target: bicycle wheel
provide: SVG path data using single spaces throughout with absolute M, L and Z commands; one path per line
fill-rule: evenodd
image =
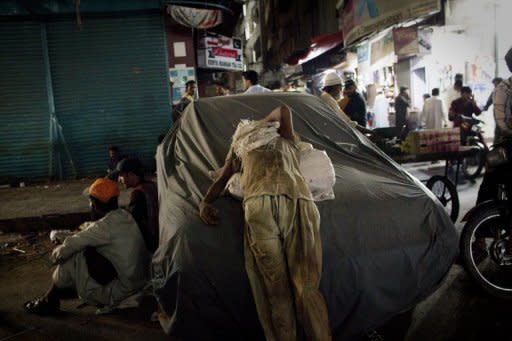
M 426 185 L 438 199 L 443 206 L 454 223 L 457 219 L 459 211 L 459 203 L 458 194 L 455 185 L 448 179 L 444 176 L 437 175 L 432 177 L 428 180 Z
M 486 150 L 481 142 L 475 142 L 473 145 L 479 147 L 479 151 L 474 154 L 474 155 L 464 158 L 461 165 L 463 173 L 467 179 L 474 179 L 480 175 L 485 164 L 485 158 Z
M 470 277 L 485 291 L 490 294 L 497 297 L 512 300 L 512 265 L 511 240 L 510 227 L 502 216 L 499 208 L 495 207 L 490 207 L 483 210 L 466 223 L 461 234 L 460 245 L 462 261 L 465 268 Z M 478 237 L 480 243 L 487 248 L 484 252 L 481 248 L 479 252 L 484 257 L 477 257 L 478 253 L 474 249 L 475 241 Z

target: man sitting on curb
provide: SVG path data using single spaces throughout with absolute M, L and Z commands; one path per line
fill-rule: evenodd
M 159 229 L 158 212 L 159 208 L 158 203 L 158 191 L 155 183 L 145 179 L 142 164 L 137 158 L 128 158 L 122 160 L 118 165 L 117 170 L 120 182 L 124 184 L 128 188 L 133 188 L 130 197 L 130 201 L 127 208 L 137 222 L 149 252 L 154 253 L 158 247 Z
M 75 289 L 80 298 L 88 304 L 105 306 L 109 310 L 115 308 L 121 301 L 142 289 L 145 284 L 148 272 L 149 256 L 137 224 L 128 211 L 118 208 L 119 189 L 117 183 L 109 179 L 103 178 L 95 181 L 89 188 L 89 194 L 92 217 L 95 221 L 88 225 L 85 230 L 66 238 L 63 244 L 54 249 L 50 257 L 51 261 L 58 265 L 53 273 L 51 287 L 44 296 L 29 301 L 24 304 L 24 308 L 27 312 L 42 315 L 58 314 L 60 306 L 60 300 L 68 288 Z

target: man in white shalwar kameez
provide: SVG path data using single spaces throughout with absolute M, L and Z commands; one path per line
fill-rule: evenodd
M 65 289 L 75 289 L 79 297 L 85 302 L 92 305 L 102 306 L 106 309 L 113 309 L 126 298 L 138 292 L 145 285 L 148 273 L 149 257 L 144 241 L 137 224 L 129 212 L 118 208 L 119 189 L 117 183 L 109 179 L 103 178 L 95 181 L 89 188 L 90 202 L 93 215 L 97 220 L 90 223 L 84 230 L 66 238 L 63 244 L 54 249 L 50 257 L 52 261 L 58 265 L 53 273 L 51 287 L 45 295 L 25 303 L 24 307 L 27 312 L 42 315 L 49 315 L 59 312 L 60 300 Z
M 375 116 L 374 123 L 375 121 L 375 128 L 384 128 L 389 127 L 389 102 L 385 95 L 380 90 L 375 98 L 373 107 L 373 111 Z

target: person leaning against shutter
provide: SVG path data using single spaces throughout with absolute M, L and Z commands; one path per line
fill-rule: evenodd
M 303 328 L 308 340 L 331 340 L 326 304 L 319 288 L 322 269 L 322 252 L 320 234 L 320 215 L 312 196 L 299 170 L 299 160 L 298 137 L 294 134 L 291 110 L 286 106 L 279 106 L 261 121 L 241 121 L 233 137 L 233 141 L 220 175 L 210 187 L 206 195 L 199 205 L 199 216 L 206 224 L 218 224 L 218 212 L 212 205 L 225 187 L 229 179 L 236 171 L 241 170 L 241 182 L 244 193 L 244 243 L 245 265 L 255 302 L 258 315 L 267 340 L 296 340 L 297 321 Z

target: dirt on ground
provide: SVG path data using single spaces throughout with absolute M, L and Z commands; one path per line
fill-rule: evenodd
M 163 332 L 158 322 L 152 321 L 151 317 L 156 308 L 156 302 L 150 297 L 146 297 L 138 308 L 134 308 L 119 310 L 107 315 L 95 315 L 96 307 L 83 305 L 79 298 L 62 300 L 61 305 L 62 313 L 57 316 L 49 317 L 42 317 L 26 313 L 23 308 L 23 303 L 41 295 L 48 289 L 51 283 L 51 274 L 53 269 L 48 260 L 48 256 L 54 246 L 50 241 L 47 232 L 24 235 L 0 233 L 0 340 L 126 340 L 139 340 L 144 339 L 159 340 L 170 339 Z
M 39 216 L 57 214 L 63 214 L 85 212 L 89 210 L 88 196 L 83 193 L 94 180 L 94 179 L 83 178 L 83 179 L 58 182 L 54 183 L 27 185 L 23 187 L 18 187 L 0 188 L 0 216 L 0 220 Z M 121 206 L 128 204 L 130 191 L 125 189 L 120 184 L 121 194 L 119 200 Z

